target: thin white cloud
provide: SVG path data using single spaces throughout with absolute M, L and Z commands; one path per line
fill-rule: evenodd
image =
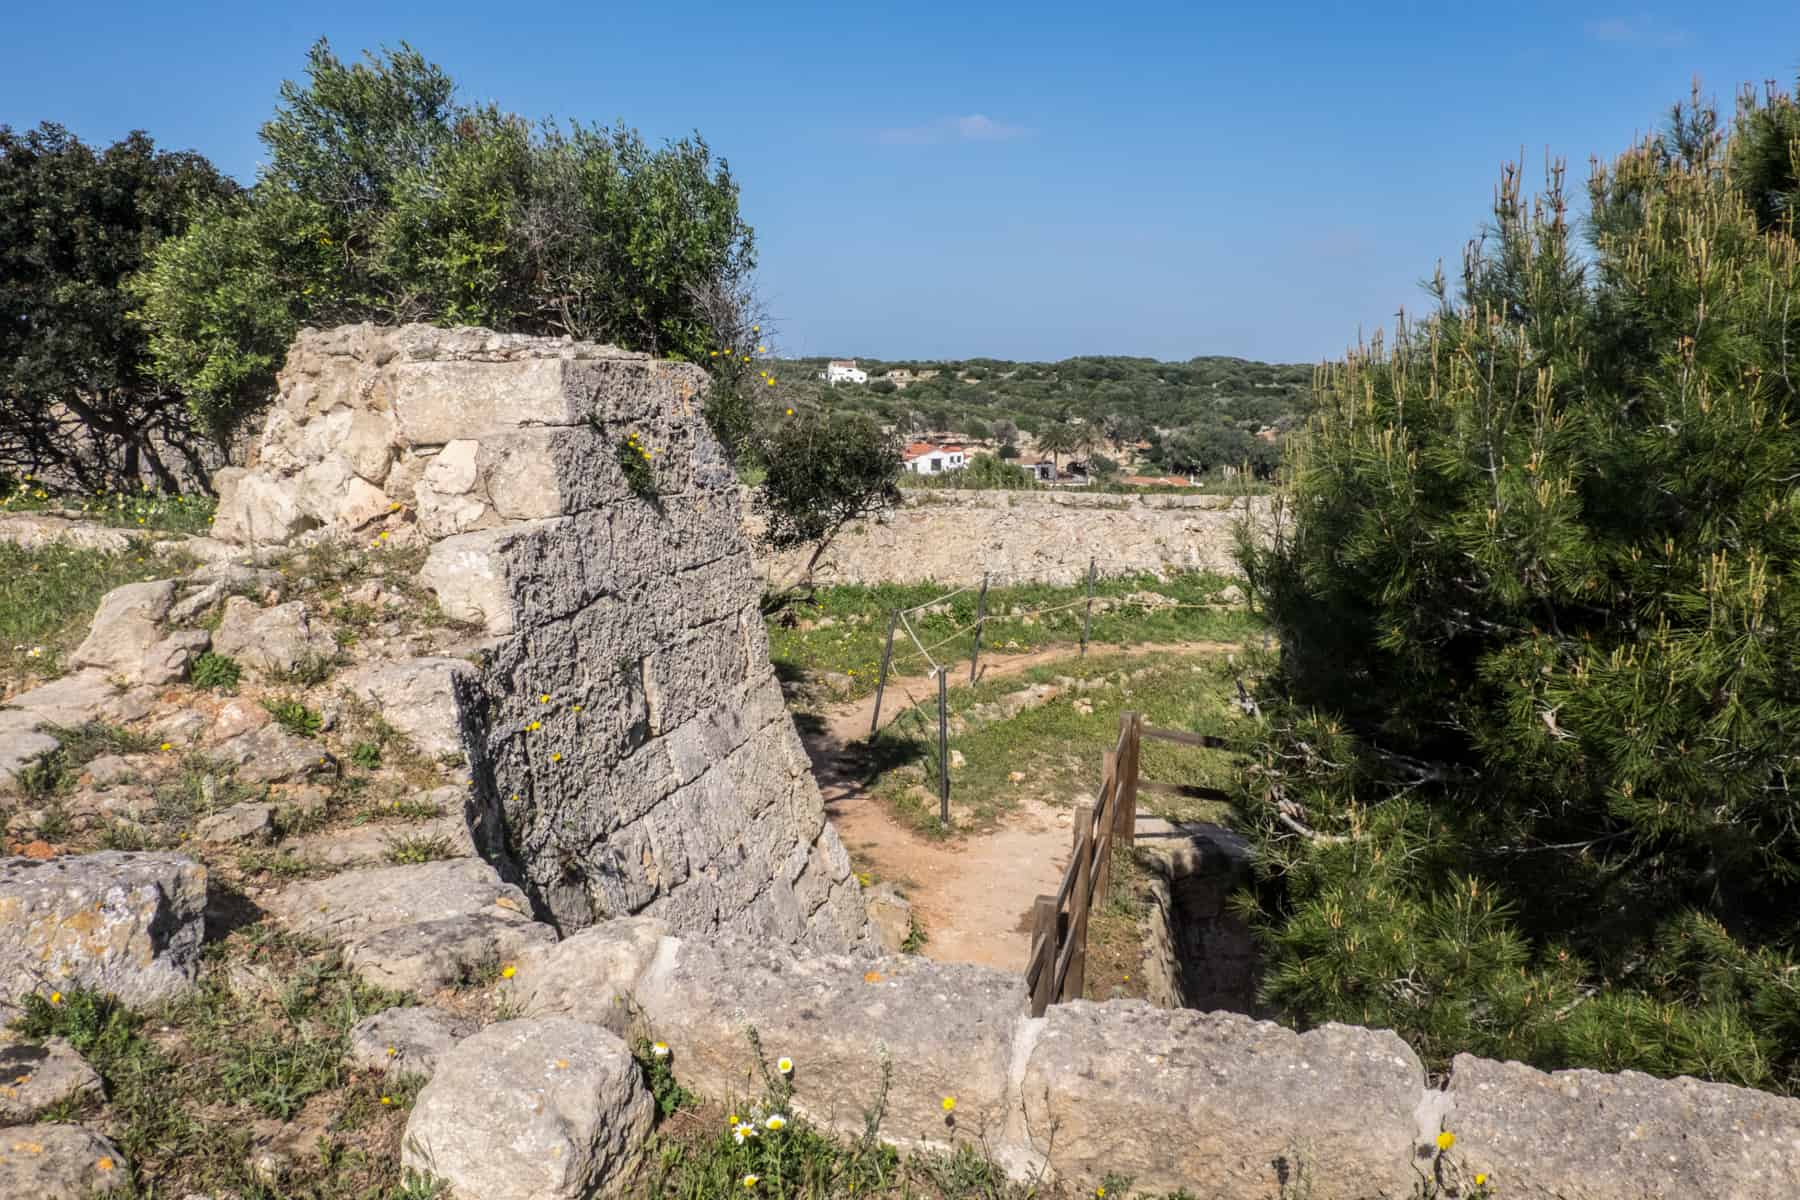
M 1004 141 L 1026 136 L 1030 131 L 1024 127 L 1000 122 L 984 114 L 977 113 L 961 116 L 946 117 L 924 125 L 886 129 L 880 132 L 878 139 L 881 143 L 891 145 L 928 145 L 952 142 L 985 142 Z
M 1585 22 L 1584 29 L 1591 40 L 1618 45 L 1655 48 L 1673 48 L 1687 45 L 1693 38 L 1687 30 L 1667 25 L 1653 17 L 1639 14 L 1633 17 L 1615 17 Z

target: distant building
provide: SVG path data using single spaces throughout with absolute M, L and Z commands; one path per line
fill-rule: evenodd
M 823 377 L 832 387 L 841 382 L 863 384 L 868 382 L 868 374 L 857 367 L 856 360 L 831 360 Z
M 928 442 L 916 442 L 908 445 L 903 453 L 903 466 L 906 471 L 922 475 L 940 474 L 964 469 L 967 464 L 965 449 L 959 444 L 935 445 Z

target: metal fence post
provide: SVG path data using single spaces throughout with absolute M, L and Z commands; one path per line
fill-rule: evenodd
M 1086 585 L 1086 608 L 1084 618 L 1080 650 L 1080 657 L 1085 657 L 1088 646 L 1090 634 L 1093 603 L 1093 593 L 1095 580 L 1096 560 L 1091 556 Z
M 871 739 L 879 729 L 879 719 L 886 679 L 888 674 L 891 660 L 893 643 L 899 619 L 899 609 L 892 611 L 880 668 L 870 731 Z
M 944 828 L 948 829 L 950 825 L 950 787 L 947 739 L 947 671 L 943 668 L 938 669 L 938 704 L 940 783 L 940 819 Z
M 974 643 L 971 655 L 969 683 L 972 687 L 976 681 L 978 660 L 985 618 L 985 601 L 990 577 L 984 572 L 978 600 L 978 610 L 974 636 Z

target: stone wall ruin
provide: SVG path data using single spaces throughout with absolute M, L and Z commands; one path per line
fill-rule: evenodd
M 421 576 L 449 617 L 478 626 L 488 635 L 477 671 L 455 676 L 475 796 L 471 814 L 478 846 L 565 932 L 610 917 L 646 912 L 696 935 L 727 926 L 755 937 L 840 951 L 873 947 L 859 890 L 822 804 L 769 661 L 751 558 L 739 531 L 736 475 L 700 416 L 701 370 L 603 346 L 466 329 L 357 326 L 299 335 L 249 469 L 221 472 L 216 539 L 242 544 L 353 536 L 383 548 L 426 547 Z M 634 494 L 618 456 L 630 437 L 649 451 L 655 494 Z

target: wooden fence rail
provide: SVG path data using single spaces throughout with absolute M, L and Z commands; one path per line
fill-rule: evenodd
M 1122 713 L 1120 734 L 1114 749 L 1105 753 L 1101 784 L 1094 804 L 1077 806 L 1073 828 L 1073 853 L 1056 895 L 1040 895 L 1034 904 L 1031 948 L 1024 977 L 1033 1016 L 1042 1016 L 1050 1004 L 1081 997 L 1085 983 L 1085 956 L 1089 914 L 1096 896 L 1104 899 L 1108 892 L 1114 847 L 1131 848 L 1135 843 L 1140 745 L 1144 731 L 1139 713 Z

